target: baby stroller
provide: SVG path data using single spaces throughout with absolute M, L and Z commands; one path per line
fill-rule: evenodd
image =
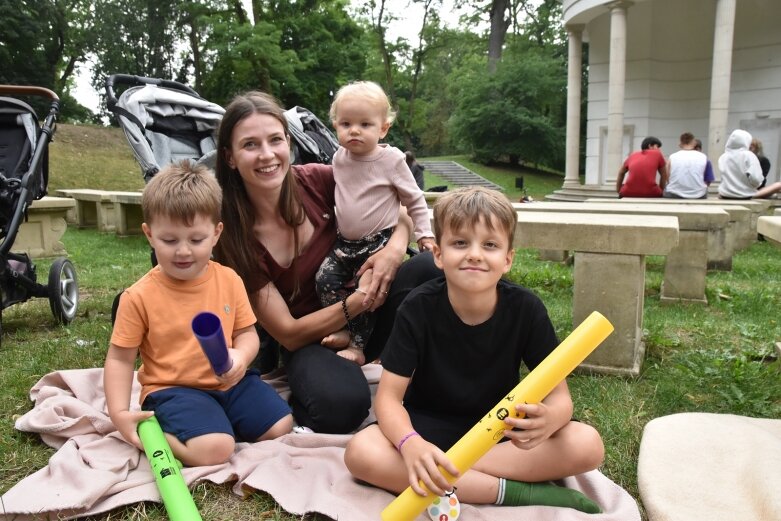
M 48 180 L 48 145 L 55 131 L 55 125 L 59 110 L 59 99 L 53 91 L 39 87 L 0 85 L 0 291 L 2 303 L 0 310 L 0 332 L 2 328 L 2 310 L 14 304 L 26 301 L 33 297 L 48 298 L 53 315 L 60 323 L 69 324 L 74 318 L 78 307 L 79 293 L 75 268 L 67 258 L 57 258 L 50 267 L 47 285 L 36 283 L 36 268 L 27 254 L 10 252 L 30 204 L 46 195 Z M 25 102 L 10 96 L 33 96 L 45 98 L 51 101 L 48 114 L 41 126 L 34 110 Z
M 202 98 L 194 89 L 175 81 L 120 74 L 108 76 L 106 83 L 107 106 L 117 119 L 125 134 L 147 182 L 165 165 L 184 159 L 190 159 L 214 169 L 216 162 L 216 131 L 224 112 L 223 108 Z M 296 106 L 285 112 L 292 143 L 291 162 L 297 164 L 316 162 L 329 164 L 339 145 L 335 135 L 308 109 Z M 117 99 L 115 87 L 128 87 Z
M 223 108 L 202 98 L 190 87 L 174 81 L 120 74 L 108 76 L 106 83 L 107 107 L 113 113 L 124 132 L 142 172 L 145 182 L 149 181 L 163 166 L 186 159 L 201 163 L 213 169 L 216 161 L 216 138 L 215 133 L 224 112 Z M 117 99 L 114 87 L 126 87 Z

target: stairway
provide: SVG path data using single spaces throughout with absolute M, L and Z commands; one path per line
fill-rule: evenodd
M 504 188 L 491 182 L 459 164 L 452 161 L 418 161 L 430 173 L 438 176 L 457 186 L 482 186 L 504 192 Z

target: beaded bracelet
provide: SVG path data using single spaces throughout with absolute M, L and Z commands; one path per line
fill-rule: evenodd
M 341 305 L 344 316 L 346 321 L 346 325 L 351 337 L 353 332 L 352 331 L 351 320 L 348 309 L 347 304 L 347 296 L 341 300 Z
M 413 431 L 402 437 L 402 438 L 399 442 L 397 447 L 397 451 L 400 452 L 403 445 L 406 441 L 412 437 L 420 435 L 417 432 Z

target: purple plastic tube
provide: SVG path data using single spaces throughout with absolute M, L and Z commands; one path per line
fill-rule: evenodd
M 230 370 L 232 366 L 232 360 L 229 356 L 224 334 L 219 317 L 213 313 L 209 312 L 201 312 L 195 316 L 192 322 L 192 329 L 211 365 L 216 374 L 220 375 Z

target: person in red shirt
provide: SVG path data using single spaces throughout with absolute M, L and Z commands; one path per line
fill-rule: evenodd
M 641 144 L 641 150 L 631 153 L 621 167 L 616 182 L 616 190 L 620 197 L 661 197 L 669 178 L 669 174 L 664 156 L 661 151 L 662 142 L 657 137 L 646 137 Z M 657 184 L 657 171 L 659 175 L 659 180 Z M 624 180 L 627 173 L 629 173 L 628 177 Z

